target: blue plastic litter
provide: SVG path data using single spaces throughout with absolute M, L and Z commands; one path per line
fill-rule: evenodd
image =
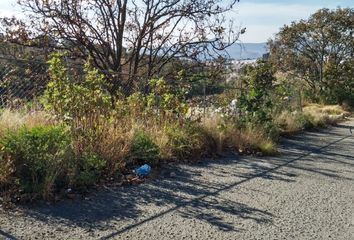
M 133 171 L 135 174 L 143 176 L 147 176 L 149 175 L 151 171 L 151 167 L 147 164 L 146 164 L 142 166 L 138 168 L 137 168 Z

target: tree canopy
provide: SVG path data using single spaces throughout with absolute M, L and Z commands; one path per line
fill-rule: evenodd
M 283 27 L 273 40 L 269 42 L 271 50 L 271 58 L 278 68 L 284 71 L 292 74 L 304 80 L 310 88 L 312 96 L 316 97 L 328 102 L 340 101 L 349 95 L 353 95 L 354 85 L 353 65 L 354 53 L 354 9 L 348 8 L 338 8 L 334 10 L 326 9 L 322 9 L 315 13 L 307 20 L 302 20 Z

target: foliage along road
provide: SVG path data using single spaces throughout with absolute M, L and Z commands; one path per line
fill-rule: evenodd
M 193 165 L 169 166 L 162 170 L 160 178 L 138 186 L 113 188 L 106 189 L 84 200 L 66 201 L 53 206 L 49 205 L 32 206 L 5 213 L 0 211 L 0 239 L 157 239 L 349 239 L 354 239 L 354 137 L 350 131 L 354 124 L 354 120 L 340 124 L 334 128 L 297 135 L 283 140 L 280 147 L 281 154 L 276 157 L 242 157 L 232 156 L 218 160 L 209 160 Z

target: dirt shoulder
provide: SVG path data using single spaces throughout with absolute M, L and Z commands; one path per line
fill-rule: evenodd
M 354 133 L 354 119 L 329 129 L 316 131 L 290 137 L 282 141 L 280 148 L 281 155 L 274 157 L 245 157 L 231 156 L 223 159 L 203 161 L 199 164 L 170 166 L 163 170 L 162 177 L 138 186 L 120 187 L 101 190 L 83 200 L 65 201 L 55 205 L 42 204 L 0 213 L 0 239 L 354 239 L 354 138 L 349 129 Z

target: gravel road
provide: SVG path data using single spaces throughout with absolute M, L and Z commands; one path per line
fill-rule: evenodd
M 163 170 L 159 179 L 136 186 L 105 189 L 85 200 L 65 201 L 53 206 L 45 204 L 18 209 L 9 213 L 0 212 L 0 239 L 141 239 L 145 240 L 186 239 L 344 239 L 354 240 L 354 137 L 350 132 L 350 126 L 354 126 L 354 119 L 333 128 L 294 136 L 283 140 L 280 147 L 281 154 L 276 157 L 242 157 L 232 156 L 217 160 L 207 160 L 195 165 L 185 165 L 171 166 Z

